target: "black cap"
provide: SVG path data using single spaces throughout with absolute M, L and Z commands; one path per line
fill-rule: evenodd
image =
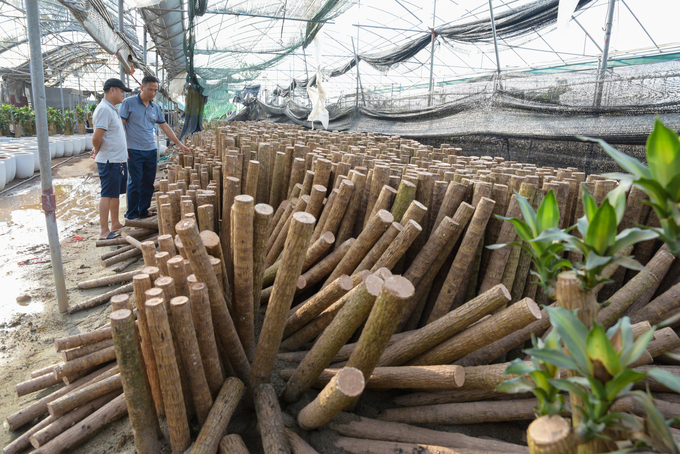
M 109 78 L 104 84 L 104 91 L 106 91 L 110 88 L 115 87 L 121 88 L 123 91 L 127 92 L 131 92 L 132 90 L 126 87 L 124 83 L 119 79 L 115 78 Z

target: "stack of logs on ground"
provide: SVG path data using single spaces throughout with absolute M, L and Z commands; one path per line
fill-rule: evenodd
M 122 246 L 101 256 L 105 267 L 116 266 L 116 274 L 79 283 L 81 289 L 121 284 L 102 295 L 71 307 L 71 312 L 110 302 L 110 323 L 102 329 L 54 340 L 62 362 L 32 373 L 32 378 L 15 386 L 19 396 L 66 384 L 5 418 L 11 431 L 29 429 L 3 449 L 5 454 L 16 454 L 33 446 L 35 453 L 66 453 L 112 421 L 129 415 L 138 453 L 158 453 L 168 442 L 174 454 L 259 452 L 261 446 L 246 446 L 239 434 L 226 434 L 232 415 L 255 415 L 264 453 L 314 453 L 308 432 L 323 426 L 336 432 L 332 452 L 362 453 L 407 452 L 528 453 L 526 446 L 419 427 L 532 420 L 536 403 L 529 395 L 501 395 L 495 391 L 509 360 L 519 357 L 530 335 L 543 336 L 550 324 L 542 304 L 552 303 L 530 277 L 530 257 L 518 245 L 491 251 L 484 246 L 517 240 L 513 226 L 493 215 L 520 216 L 515 190 L 537 207 L 546 193 L 553 188 L 560 206 L 560 226 L 567 226 L 583 215 L 580 193 L 585 186 L 599 204 L 617 182 L 574 169 L 553 169 L 488 157 L 462 156 L 460 150 L 444 145 L 437 149 L 398 137 L 316 131 L 276 124 L 236 123 L 195 134 L 189 141 L 192 154 L 174 154 L 156 186 L 155 217 L 129 222 L 123 238 L 98 242 L 98 246 Z M 615 282 L 600 289 L 599 300 L 611 302 L 599 320 L 607 327 L 628 314 L 638 335 L 680 311 L 680 265 L 659 242 L 649 241 L 629 250 L 647 269 L 638 273 L 610 267 L 604 273 Z M 653 363 L 680 374 L 672 354 L 680 345 L 672 319 L 656 336 L 637 365 L 642 369 Z M 631 189 L 622 229 L 638 224 L 659 225 L 642 192 Z M 680 415 L 680 399 L 652 380 L 645 383 L 655 394 L 660 411 L 667 417 Z M 373 392 L 387 407 L 374 419 L 352 414 Z M 273 389 L 275 365 L 286 386 Z M 121 272 L 141 258 L 144 264 L 135 271 Z M 631 401 L 629 411 L 640 412 Z

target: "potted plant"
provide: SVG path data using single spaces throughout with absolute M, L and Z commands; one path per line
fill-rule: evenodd
M 67 135 L 73 135 L 74 133 L 75 120 L 73 111 L 69 110 L 65 110 L 63 113 L 64 134 Z
M 75 109 L 77 120 L 78 135 L 79 134 L 85 134 L 86 130 L 85 126 L 86 110 L 82 106 L 78 105 L 77 105 Z
M 60 113 L 58 110 L 51 107 L 47 107 L 48 132 L 49 135 L 53 135 L 57 134 L 57 130 L 58 120 Z

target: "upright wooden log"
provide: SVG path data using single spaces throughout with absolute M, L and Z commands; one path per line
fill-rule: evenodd
M 162 435 L 152 398 L 151 390 L 146 378 L 143 366 L 143 362 L 135 328 L 134 318 L 131 311 L 123 309 L 112 313 L 110 317 L 113 338 L 120 374 L 133 433 L 137 452 L 141 454 L 157 454 L 160 449 L 159 439 Z
M 223 346 L 230 346 L 226 350 L 230 363 L 239 377 L 250 377 L 250 366 L 228 310 L 227 305 L 214 272 L 211 266 L 207 252 L 200 239 L 195 221 L 188 219 L 177 224 L 176 228 L 178 235 L 182 240 L 193 271 L 198 281 L 206 283 L 208 289 L 211 308 L 211 315 L 216 334 Z
M 294 214 L 300 212 L 304 212 L 310 196 L 302 195 L 298 201 L 292 214 L 287 220 L 271 248 L 268 252 L 265 261 L 265 266 L 268 267 L 274 264 L 280 256 L 285 246 L 285 242 L 290 229 Z
M 371 218 L 362 232 L 324 283 L 324 287 L 328 285 L 339 276 L 343 274 L 350 274 L 357 266 L 372 247 L 393 221 L 393 216 L 388 212 L 384 210 L 380 210 L 376 215 Z
M 221 246 L 223 251 L 223 258 L 227 271 L 227 278 L 230 284 L 230 288 L 233 288 L 233 257 L 231 247 L 231 218 L 230 213 L 235 197 L 241 193 L 240 179 L 233 177 L 226 177 L 223 182 L 223 191 L 224 195 L 222 200 L 223 206 L 222 210 L 223 214 L 220 229 Z
M 243 394 L 244 388 L 244 384 L 238 379 L 234 377 L 230 377 L 225 382 L 221 389 L 209 414 L 208 418 L 202 428 L 189 454 L 212 454 L 216 453 L 221 439 L 234 412 Z
M 315 218 L 306 212 L 294 213 L 283 253 L 281 268 L 276 279 L 259 338 L 252 366 L 250 381 L 250 386 L 252 390 L 258 385 L 268 381 L 271 375 L 282 338 L 286 318 L 291 306 L 304 260 L 305 251 L 307 250 L 314 226 Z
M 471 221 L 466 234 L 463 239 L 459 250 L 452 265 L 443 287 L 428 318 L 429 324 L 446 314 L 460 296 L 464 296 L 465 290 L 463 283 L 469 275 L 468 271 L 470 268 L 479 244 L 483 237 L 487 222 L 493 210 L 495 203 L 492 199 L 482 198 L 477 207 Z
M 260 297 L 263 285 L 264 273 L 264 264 L 266 257 L 266 246 L 268 238 L 272 228 L 273 209 L 270 205 L 264 204 L 258 204 L 254 207 L 253 230 L 253 305 L 254 317 L 257 318 L 259 306 Z
M 273 165 L 271 153 L 271 143 L 262 142 L 258 144 L 257 159 L 260 162 L 257 189 L 257 196 L 255 197 L 256 203 L 269 203 L 270 186 L 271 178 L 270 176 Z
M 363 375 L 360 370 L 349 367 L 345 367 L 337 373 L 324 389 L 319 394 L 316 399 L 301 410 L 297 418 L 299 426 L 306 430 L 312 430 L 321 426 L 328 422 L 355 398 L 359 396 L 363 391 L 365 385 Z
M 352 275 L 356 274 L 364 270 L 370 270 L 390 245 L 394 242 L 396 237 L 405 229 L 399 222 L 392 222 L 385 232 L 381 236 L 367 253 L 359 264 L 352 273 Z
M 322 228 L 320 229 L 316 229 L 312 238 L 312 242 L 315 242 L 320 236 L 326 232 L 337 233 L 343 217 L 346 211 L 354 190 L 354 184 L 349 180 L 343 180 L 339 187 L 338 192 L 329 215 L 326 219 Z
M 336 236 L 336 243 L 334 249 L 338 249 L 341 244 L 351 237 L 354 229 L 354 226 L 357 222 L 358 214 L 361 207 L 361 201 L 366 184 L 366 175 L 355 169 L 351 173 L 350 179 L 354 184 L 354 189 Z
M 282 152 L 277 152 L 275 156 L 270 191 L 269 198 L 267 203 L 272 206 L 278 206 L 281 201 L 284 197 L 283 191 L 285 190 L 283 186 L 284 178 L 284 170 L 286 158 L 286 154 Z M 286 180 L 286 188 L 288 183 Z
M 162 235 L 158 237 L 159 247 L 160 251 L 169 253 L 170 257 L 174 257 L 177 253 L 174 243 L 172 234 L 165 234 L 167 235 Z
M 375 300 L 382 290 L 383 280 L 367 272 L 366 271 L 364 281 L 343 297 L 344 304 L 332 321 L 319 337 L 310 351 L 300 364 L 282 392 L 281 397 L 284 402 L 290 403 L 298 400 L 302 394 L 308 390 L 323 370 L 330 362 L 335 355 L 368 316 Z
M 219 362 L 219 357 L 212 320 L 210 312 L 210 305 L 207 287 L 205 283 L 195 283 L 190 286 L 190 296 L 193 325 L 196 335 L 205 375 L 212 396 L 216 397 L 224 381 L 224 379 Z
M 392 200 L 396 195 L 397 191 L 389 185 L 384 185 L 381 190 L 371 212 L 369 219 L 376 214 L 379 210 L 383 209 L 390 212 L 390 208 Z
M 214 231 L 215 227 L 215 221 L 214 206 L 210 204 L 205 204 L 197 207 L 197 217 L 199 225 L 199 229 L 202 231 L 206 230 L 210 231 Z
M 233 220 L 232 230 L 234 277 L 234 299 L 232 303 L 235 327 L 247 356 L 251 362 L 255 348 L 254 330 L 253 273 L 253 234 L 254 198 L 248 195 L 240 195 L 235 197 L 232 208 Z
M 571 454 L 576 452 L 576 446 L 578 441 L 577 437 L 572 431 L 571 424 L 565 419 L 558 415 L 549 416 L 545 415 L 533 421 L 529 426 L 527 430 L 527 440 L 531 454 Z
M 402 180 L 399 185 L 391 210 L 392 215 L 394 216 L 395 222 L 400 222 L 404 214 L 411 203 L 414 199 L 416 194 L 416 185 L 406 180 Z
M 458 209 L 459 205 L 464 202 L 467 191 L 467 186 L 461 183 L 451 182 L 447 188 L 445 195 L 434 223 L 433 228 L 440 225 L 445 216 L 452 217 Z
M 353 237 L 344 242 L 342 245 L 305 272 L 302 276 L 305 282 L 305 286 L 303 289 L 309 288 L 319 282 L 331 273 L 337 266 L 351 248 L 356 240 Z
M 156 266 L 155 254 L 157 253 L 155 245 L 153 241 L 145 241 L 141 243 L 141 248 L 145 266 Z
M 178 365 L 168 318 L 164 302 L 161 298 L 152 298 L 145 303 L 150 333 L 157 365 L 171 445 L 173 454 L 183 454 L 191 442 L 186 408 L 185 406 Z
M 170 304 L 172 332 L 179 350 L 178 354 L 184 371 L 188 377 L 188 381 L 199 424 L 202 425 L 206 420 L 213 402 L 203 367 L 189 302 L 187 297 L 181 296 L 172 299 Z
M 259 385 L 253 392 L 254 403 L 257 416 L 260 435 L 262 440 L 263 450 L 265 454 L 290 454 L 291 452 L 287 437 L 283 418 L 276 394 L 272 385 L 268 383 Z
M 168 276 L 174 280 L 176 293 L 179 296 L 188 296 L 187 275 L 187 271 L 183 257 L 177 255 L 168 260 Z
M 393 242 L 391 242 L 387 248 L 377 261 L 371 268 L 372 273 L 373 272 L 382 267 L 392 270 L 397 263 L 404 255 L 422 231 L 422 227 L 416 222 L 410 219 L 402 231 L 397 235 Z
M 251 159 L 248 163 L 246 182 L 245 186 L 243 190 L 243 194 L 252 197 L 253 201 L 257 195 L 259 172 L 260 162 Z
M 218 449 L 218 454 L 250 454 L 246 446 L 241 437 L 237 434 L 231 434 L 223 437 L 219 444 Z
M 540 309 L 533 300 L 527 298 L 520 301 L 474 325 L 459 334 L 452 337 L 407 363 L 407 365 L 429 365 L 450 363 L 477 349 L 489 344 L 537 320 L 541 317 Z

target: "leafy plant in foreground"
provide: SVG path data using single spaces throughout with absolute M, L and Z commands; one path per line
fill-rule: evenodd
M 631 182 L 648 195 L 651 204 L 659 219 L 662 228 L 652 229 L 659 233 L 660 238 L 669 245 L 671 251 L 676 257 L 680 257 L 680 139 L 674 131 L 664 126 L 661 121 L 657 118 L 652 132 L 646 142 L 646 154 L 649 167 L 643 165 L 640 161 L 617 150 L 603 140 L 584 137 L 580 139 L 599 143 L 607 153 L 625 170 L 631 174 L 608 174 L 609 177 Z

